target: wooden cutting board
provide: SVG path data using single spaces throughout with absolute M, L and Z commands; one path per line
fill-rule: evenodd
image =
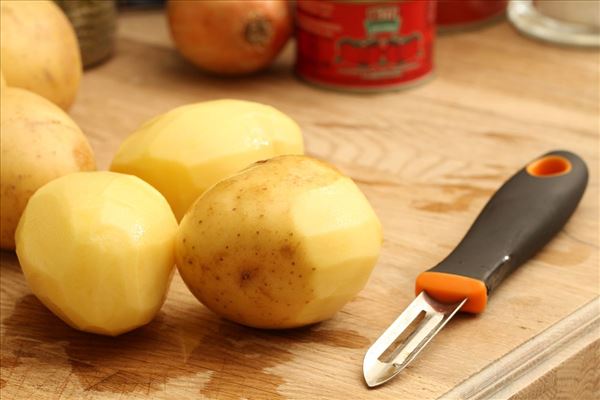
M 269 103 L 296 119 L 304 131 L 308 153 L 332 162 L 356 180 L 369 198 L 384 224 L 385 238 L 381 258 L 366 288 L 331 320 L 306 328 L 279 332 L 248 329 L 220 319 L 196 301 L 176 275 L 163 310 L 150 325 L 113 339 L 73 331 L 49 312 L 28 290 L 13 252 L 1 253 L 1 399 L 109 398 L 338 399 L 401 399 L 456 398 L 591 398 L 600 391 L 598 343 L 600 305 L 598 266 L 599 52 L 555 47 L 524 39 L 505 22 L 472 32 L 438 38 L 435 80 L 411 91 L 363 96 L 321 90 L 299 82 L 292 74 L 293 48 L 289 48 L 270 72 L 253 77 L 222 79 L 205 75 L 183 61 L 171 47 L 164 16 L 158 11 L 122 14 L 117 52 L 109 62 L 85 72 L 80 93 L 71 114 L 91 140 L 101 168 L 106 168 L 119 143 L 141 123 L 180 104 L 226 97 Z M 562 232 L 530 262 L 513 274 L 492 296 L 487 312 L 477 317 L 458 315 L 398 379 L 376 390 L 368 390 L 362 381 L 362 358 L 371 341 L 411 302 L 416 274 L 440 261 L 458 242 L 491 194 L 518 168 L 544 152 L 559 148 L 574 150 L 587 161 L 591 174 L 590 184 L 578 210 Z

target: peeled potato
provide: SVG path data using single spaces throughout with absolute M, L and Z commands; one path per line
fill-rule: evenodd
M 176 258 L 179 272 L 192 293 L 205 305 L 219 315 L 245 325 L 262 328 L 286 328 L 306 325 L 330 318 L 364 287 L 377 260 L 382 240 L 381 225 L 370 204 L 353 181 L 325 163 L 303 156 L 281 156 L 252 166 L 237 174 L 218 183 L 198 199 L 182 220 L 176 236 Z
M 17 254 L 26 279 L 33 293 L 55 314 L 72 327 L 84 331 L 109 335 L 118 335 L 145 324 L 152 320 L 164 301 L 171 279 L 174 265 L 173 242 L 177 224 L 167 202 L 159 192 L 137 177 L 109 172 L 83 172 L 68 175 L 54 180 L 37 191 L 30 199 L 16 232 Z
M 95 170 L 95 159 L 91 148 L 86 138 L 74 121 L 61 109 L 46 99 L 23 89 L 6 87 L 2 89 L 0 105 L 0 146 L 1 152 L 0 189 L 2 200 L 0 204 L 0 247 L 4 249 L 15 249 L 14 234 L 20 218 L 29 198 L 37 189 L 53 179 L 72 172 Z
M 136 175 L 156 187 L 168 200 L 177 218 L 181 218 L 197 197 L 216 182 L 256 161 L 284 154 L 303 154 L 303 142 L 300 129 L 294 121 L 284 114 L 269 106 L 257 103 L 237 100 L 217 100 L 179 107 L 147 122 L 123 142 L 112 162 L 110 170 Z
M 1 0 L 0 5 L 1 22 L 0 33 L 2 71 L 7 84 L 12 87 L 21 87 L 41 95 L 66 110 L 70 107 L 74 100 L 78 89 L 82 71 L 80 52 L 77 39 L 71 24 L 60 8 L 54 2 L 47 0 Z

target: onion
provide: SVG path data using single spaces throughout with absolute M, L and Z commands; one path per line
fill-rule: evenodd
M 287 42 L 292 32 L 292 15 L 288 3 L 283 0 L 258 1 L 250 0 L 204 1 L 169 0 L 167 8 L 168 18 L 171 34 L 177 48 L 184 58 L 203 69 L 214 73 L 226 75 L 241 75 L 258 71 L 269 66 Z

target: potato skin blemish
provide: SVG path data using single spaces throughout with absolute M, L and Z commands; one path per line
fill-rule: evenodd
M 184 263 L 178 264 L 182 278 L 195 296 L 210 309 L 225 318 L 252 327 L 275 329 L 297 327 L 321 321 L 330 318 L 363 287 L 375 263 L 381 244 L 381 228 L 379 222 L 366 199 L 354 183 L 326 164 L 304 156 L 281 156 L 253 165 L 218 183 L 202 195 L 180 224 L 180 235 L 190 238 L 178 251 L 178 259 L 188 252 L 193 252 L 196 263 L 205 267 L 198 273 Z M 197 222 L 202 220 L 202 230 Z M 351 245 L 359 242 L 365 245 Z

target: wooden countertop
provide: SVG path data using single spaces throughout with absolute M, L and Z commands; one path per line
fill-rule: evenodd
M 223 79 L 206 76 L 181 60 L 170 44 L 163 15 L 155 11 L 122 14 L 117 52 L 109 62 L 85 72 L 80 93 L 71 114 L 91 140 L 101 168 L 106 168 L 120 141 L 148 118 L 182 104 L 224 97 L 246 99 L 272 104 L 299 122 L 305 135 L 308 153 L 330 161 L 354 178 L 365 192 L 384 224 L 385 238 L 382 256 L 366 288 L 331 320 L 308 328 L 281 332 L 253 330 L 221 320 L 196 301 L 176 275 L 167 300 L 158 317 L 147 326 L 117 338 L 106 338 L 73 331 L 46 310 L 28 290 L 13 252 L 1 253 L 1 399 L 108 398 L 196 398 L 303 399 L 332 398 L 410 399 L 449 398 L 590 398 L 600 390 L 598 346 L 599 300 L 598 228 L 599 114 L 600 61 L 598 52 L 549 46 L 519 36 L 506 22 L 477 31 L 438 38 L 436 79 L 410 91 L 364 96 L 325 91 L 301 83 L 292 75 L 293 51 L 289 47 L 271 71 L 251 78 Z M 563 231 L 537 256 L 507 279 L 492 297 L 486 312 L 478 317 L 458 316 L 445 328 L 415 362 L 394 381 L 374 391 L 367 389 L 362 380 L 362 358 L 369 345 L 412 300 L 415 276 L 438 262 L 455 246 L 494 190 L 522 165 L 546 151 L 560 148 L 576 151 L 587 161 L 592 176 L 582 203 Z

